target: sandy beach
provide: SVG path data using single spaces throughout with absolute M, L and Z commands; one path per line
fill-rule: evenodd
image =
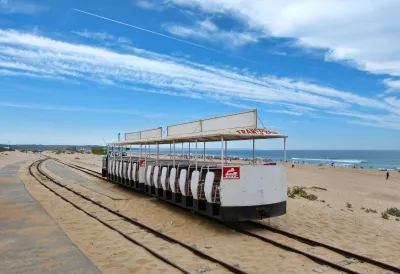
M 360 254 L 369 256 L 381 261 L 398 266 L 398 252 L 400 245 L 400 220 L 392 216 L 387 219 L 382 218 L 381 213 L 391 207 L 400 208 L 400 173 L 391 171 L 389 181 L 385 177 L 385 172 L 380 171 L 297 164 L 293 169 L 289 163 L 287 169 L 288 187 L 303 186 L 307 192 L 318 196 L 316 201 L 312 201 L 302 198 L 288 198 L 287 215 L 263 221 L 279 228 Z M 251 273 L 263 273 L 268 268 L 271 272 L 300 273 L 310 273 L 319 265 L 299 255 L 284 251 L 231 232 L 217 224 L 186 211 L 168 206 L 159 201 L 101 181 L 80 173 L 78 174 L 90 181 L 90 187 L 97 192 L 124 198 L 116 200 L 100 197 L 104 202 L 128 215 L 139 219 L 150 226 L 154 227 L 225 260 L 230 262 Z M 92 246 L 93 238 L 87 225 L 96 227 L 96 235 L 103 235 L 102 229 L 82 219 L 78 214 L 56 205 L 56 199 L 45 193 L 27 174 L 26 166 L 20 169 L 19 175 L 29 191 L 44 207 L 77 246 L 105 273 L 140 273 L 145 270 L 152 272 L 157 269 L 161 272 L 174 272 L 166 266 L 158 263 L 152 269 L 153 260 L 140 250 L 128 247 L 111 235 L 105 237 L 103 245 Z M 42 155 L 50 155 L 59 159 L 99 171 L 101 170 L 101 156 L 86 154 L 57 154 L 45 151 Z M 0 153 L 0 166 L 19 161 L 37 159 L 37 155 L 15 152 Z M 56 178 L 83 191 L 91 191 L 52 172 L 50 166 L 46 166 L 46 170 Z M 108 253 L 104 250 L 115 245 L 124 245 L 119 254 Z M 137 268 L 138 261 L 128 260 L 137 255 L 141 267 Z M 377 213 L 366 212 L 366 209 L 376 210 Z M 330 269 L 329 273 L 336 272 Z

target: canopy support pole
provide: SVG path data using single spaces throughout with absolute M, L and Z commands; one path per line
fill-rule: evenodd
M 255 139 L 253 138 L 252 142 L 253 140 L 253 166 L 255 163 Z
M 222 135 L 221 138 L 221 163 L 223 169 L 224 163 L 224 140 Z
M 145 144 L 145 152 L 144 156 L 145 154 L 145 160 L 144 158 L 146 166 L 147 166 L 147 144 Z
M 205 163 L 206 157 L 206 144 L 204 141 L 204 151 L 203 160 Z
M 170 143 L 170 149 L 169 156 L 170 154 L 170 159 L 172 159 L 171 145 Z
M 173 166 L 175 169 L 175 141 L 173 141 Z
M 286 166 L 286 136 L 284 139 L 284 163 Z
M 183 149 L 184 143 L 182 143 L 182 159 L 184 159 L 184 147 Z
M 110 169 L 108 169 L 109 165 L 109 157 L 110 159 L 109 154 L 109 146 L 108 143 L 106 149 L 107 147 L 107 159 L 106 157 L 107 161 L 106 163 L 107 171 Z
M 156 143 L 156 149 L 157 153 L 156 160 L 156 166 L 158 166 L 159 160 L 159 145 L 160 144 Z
M 188 163 L 190 166 L 190 143 L 189 141 L 189 145 L 188 156 Z
M 195 140 L 196 144 L 196 146 L 195 144 L 196 148 L 195 163 L 195 167 L 197 171 L 198 162 L 198 158 L 197 160 L 198 157 L 197 155 L 198 153 L 198 146 L 197 139 Z
M 225 162 L 227 166 L 228 161 L 227 146 L 227 141 L 225 141 Z

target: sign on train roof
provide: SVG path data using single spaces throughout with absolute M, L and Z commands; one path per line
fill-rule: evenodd
M 178 143 L 185 142 L 214 142 L 223 140 L 227 141 L 259 139 L 282 138 L 288 137 L 275 131 L 264 128 L 257 128 L 257 110 L 248 111 L 205 119 L 169 126 L 167 128 L 167 136 L 157 136 L 146 138 L 126 139 L 125 141 L 121 142 L 110 143 L 109 145 L 122 145 L 145 144 L 169 144 L 174 142 Z
M 229 129 L 257 128 L 257 110 L 255 109 L 253 110 L 220 116 L 194 121 L 173 125 L 167 126 L 167 136 L 181 135 L 186 134 L 205 132 L 220 130 Z
M 125 133 L 125 141 L 131 141 L 141 139 L 154 138 L 158 137 L 162 137 L 162 127 L 158 127 L 158 128 L 147 130 L 139 131 L 135 132 Z

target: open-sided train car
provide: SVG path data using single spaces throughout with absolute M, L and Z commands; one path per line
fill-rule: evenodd
M 241 221 L 279 216 L 286 213 L 287 187 L 285 165 L 271 165 L 255 164 L 254 139 L 284 138 L 284 164 L 286 151 L 286 136 L 264 128 L 257 128 L 257 110 L 239 113 L 167 127 L 167 136 L 162 137 L 162 128 L 126 134 L 124 142 L 109 143 L 109 152 L 103 161 L 103 175 L 113 182 L 136 190 L 199 213 L 228 222 Z M 227 161 L 226 153 L 228 141 L 253 140 L 253 161 L 249 164 L 240 164 Z M 221 142 L 221 157 L 219 162 L 205 161 L 205 145 L 209 142 Z M 189 143 L 189 157 L 182 159 L 176 157 L 176 144 Z M 159 146 L 170 144 L 170 152 L 169 159 L 159 159 Z M 137 155 L 124 156 L 122 152 L 116 153 L 114 151 L 123 151 L 123 147 L 132 146 L 139 146 Z M 204 158 L 199 160 L 198 153 L 198 143 L 204 143 Z M 190 157 L 190 143 L 195 144 L 196 150 L 194 158 Z M 157 149 L 155 155 L 149 156 L 151 145 L 155 145 Z

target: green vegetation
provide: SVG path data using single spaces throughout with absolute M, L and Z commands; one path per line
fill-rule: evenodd
M 393 216 L 398 217 L 400 217 L 400 209 L 396 208 L 397 207 L 393 207 L 388 209 L 384 212 L 386 213 Z
M 373 209 L 369 208 L 365 209 L 365 212 L 368 213 L 377 213 L 377 211 Z
M 382 218 L 385 219 L 389 219 L 389 215 L 385 212 L 382 212 L 381 215 Z
M 348 208 L 352 208 L 352 204 L 348 202 L 346 204 L 347 209 Z
M 305 191 L 305 187 L 296 186 L 292 187 L 293 188 L 288 187 L 287 192 L 288 197 L 293 198 L 297 197 L 301 197 L 309 200 L 314 201 L 318 199 L 318 196 L 313 194 L 310 194 Z
M 107 155 L 107 150 L 105 149 L 99 148 L 95 148 L 97 149 L 92 149 L 92 154 L 97 155 Z

